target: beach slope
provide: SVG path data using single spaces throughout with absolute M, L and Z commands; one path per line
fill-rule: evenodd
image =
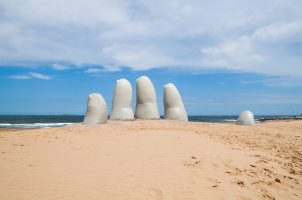
M 251 127 L 241 126 L 230 124 L 217 124 L 155 120 L 137 120 L 135 121 L 110 121 L 106 124 L 86 126 L 79 124 L 59 128 L 39 129 L 17 131 L 5 130 L 0 132 L 0 200 L 25 199 L 166 199 L 302 199 L 302 121 L 278 121 L 261 123 Z

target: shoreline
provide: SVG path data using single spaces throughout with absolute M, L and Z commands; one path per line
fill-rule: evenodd
M 0 131 L 5 131 L 9 130 L 14 131 L 28 130 L 37 129 L 55 128 L 64 127 L 72 125 L 80 124 L 83 122 L 74 122 L 72 123 L 66 122 L 66 125 L 62 125 L 47 127 L 48 126 L 42 127 L 35 127 L 25 128 L 20 127 L 16 128 L 8 128 L 0 127 Z M 257 119 L 255 124 L 260 123 L 271 122 L 293 121 L 297 121 L 302 120 L 302 117 L 286 117 L 278 118 L 274 117 L 272 118 L 268 117 L 270 118 Z M 232 121 L 216 122 L 208 121 L 210 122 L 202 121 L 189 121 L 187 122 L 194 123 L 201 123 L 220 124 L 236 124 L 236 121 Z M 133 120 L 127 120 L 125 121 L 132 122 L 139 121 L 143 121 L 145 120 L 135 119 Z M 163 121 L 170 121 L 161 118 L 156 120 Z M 113 120 L 109 120 L 108 118 L 108 122 L 113 121 L 115 120 Z M 116 121 L 120 122 L 119 121 L 120 120 L 116 120 Z M 44 124 L 48 124 L 47 122 Z M 121 122 L 123 122 L 124 121 L 120 121 Z M 156 121 L 155 119 L 154 121 Z M 177 123 L 177 120 L 176 121 Z

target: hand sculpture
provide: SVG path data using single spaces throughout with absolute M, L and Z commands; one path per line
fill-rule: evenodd
M 187 113 L 186 112 L 180 95 L 177 89 L 174 84 L 170 83 L 164 86 L 164 111 L 164 118 L 167 119 L 184 121 L 188 121 Z
M 108 114 L 107 104 L 106 103 L 104 99 L 101 94 L 95 93 L 93 93 L 88 96 L 87 108 L 85 117 L 83 123 L 86 124 L 103 124 L 107 122 Z
M 237 120 L 236 124 L 241 125 L 251 126 L 255 124 L 254 116 L 252 112 L 247 110 L 242 112 L 241 111 L 240 115 Z
M 146 76 L 142 76 L 136 80 L 136 107 L 135 118 L 140 119 L 159 119 L 160 117 L 157 105 L 156 92 L 154 87 L 150 79 Z
M 121 80 L 117 80 L 112 102 L 112 110 L 111 114 L 110 119 L 115 120 L 132 120 L 134 119 L 134 115 L 132 109 L 132 89 L 131 85 L 128 80 L 124 79 L 119 79 Z

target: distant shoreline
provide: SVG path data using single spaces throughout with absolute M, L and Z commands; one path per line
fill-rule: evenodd
M 260 122 L 273 121 L 278 121 L 293 120 L 302 120 L 302 117 L 298 116 L 294 116 L 296 117 L 283 117 L 279 118 L 271 117 L 273 118 L 268 117 L 268 118 L 259 119 Z

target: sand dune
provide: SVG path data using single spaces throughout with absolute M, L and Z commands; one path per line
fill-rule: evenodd
M 17 131 L 4 130 L 0 132 L 0 199 L 97 199 L 302 199 L 302 121 L 266 122 L 250 127 L 227 124 L 215 124 L 156 120 L 158 121 L 137 120 L 135 121 L 109 121 L 108 124 L 87 126 L 83 125 L 73 125 L 61 128 L 40 129 Z

